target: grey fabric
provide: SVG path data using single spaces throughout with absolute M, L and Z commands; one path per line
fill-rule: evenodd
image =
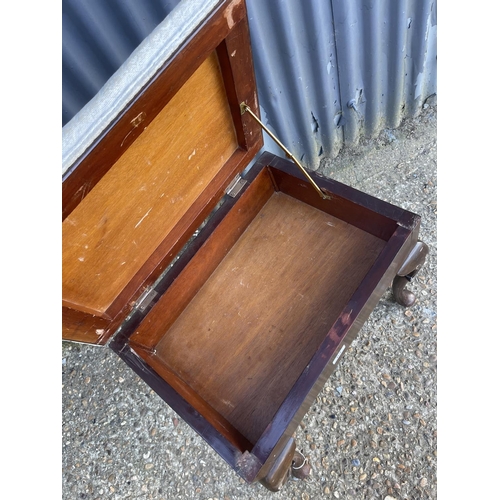
M 160 25 L 144 40 L 119 69 L 106 83 L 94 98 L 77 113 L 62 129 L 62 173 L 64 174 L 71 166 L 85 151 L 99 135 L 126 106 L 158 70 L 210 13 L 221 0 L 182 0 L 170 13 Z

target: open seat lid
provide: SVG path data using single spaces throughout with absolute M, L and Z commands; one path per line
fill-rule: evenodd
M 125 76 L 115 75 L 101 91 L 63 130 L 63 338 L 103 344 L 130 311 L 138 297 L 162 272 L 223 195 L 226 188 L 238 172 L 242 171 L 262 146 L 262 135 L 258 126 L 250 117 L 241 115 L 239 104 L 247 101 L 257 112 L 258 106 L 244 1 L 209 2 L 210 11 L 204 2 L 182 2 L 144 42 L 118 72 L 126 72 Z M 167 57 L 158 70 L 156 64 L 144 64 L 141 58 L 151 53 L 158 59 L 158 51 L 150 48 L 165 43 Z M 191 29 L 184 29 L 184 38 L 164 41 L 161 35 L 176 33 L 173 27 L 181 22 L 189 23 Z M 127 97 L 119 100 L 121 83 Z M 194 15 L 193 4 L 200 4 L 200 10 Z M 146 76 L 142 73 L 146 65 L 152 71 Z M 138 83 L 130 90 L 135 72 Z M 97 115 L 94 124 L 91 120 L 94 111 Z

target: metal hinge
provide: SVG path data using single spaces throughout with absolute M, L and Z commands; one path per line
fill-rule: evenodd
M 141 312 L 145 312 L 145 311 L 158 294 L 153 287 L 147 287 L 138 299 L 135 305 L 135 309 Z
M 242 189 L 247 183 L 247 181 L 242 178 L 240 174 L 237 174 L 236 176 L 231 182 L 228 186 L 225 191 L 225 195 L 226 194 L 232 197 L 236 197 Z

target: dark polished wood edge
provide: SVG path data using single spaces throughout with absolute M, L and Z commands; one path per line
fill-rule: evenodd
M 321 180 L 321 186 L 337 197 L 351 196 L 350 201 L 362 206 L 365 215 L 377 216 L 376 209 L 385 212 L 384 218 L 388 219 L 394 229 L 385 247 L 319 348 L 283 403 L 270 424 L 250 453 L 244 453 L 238 461 L 237 471 L 249 482 L 262 479 L 262 474 L 272 468 L 275 456 L 279 455 L 335 367 L 329 362 L 340 350 L 344 344 L 350 344 L 390 284 L 417 239 L 420 217 L 380 200 L 366 200 L 367 194 L 336 182 L 315 176 Z M 236 203 L 259 173 L 266 168 L 275 182 L 275 187 L 285 187 L 285 193 L 290 186 L 284 181 L 287 176 L 301 178 L 293 164 L 270 153 L 262 153 L 245 177 L 249 182 L 236 198 L 228 198 L 156 288 L 160 296 L 170 286 Z M 110 346 L 117 352 L 127 344 L 130 336 L 138 327 L 145 315 L 132 320 L 130 324 L 111 340 Z M 311 186 L 312 200 L 307 186 L 301 188 L 298 198 L 314 206 L 323 203 Z M 219 441 L 212 443 L 210 435 L 205 436 L 202 430 L 197 430 L 218 453 Z M 403 222 L 410 227 L 400 226 L 398 221 Z M 341 217 L 350 215 L 337 213 Z
M 238 460 L 242 455 L 241 451 L 234 446 L 219 432 L 198 412 L 185 400 L 154 370 L 138 355 L 126 344 L 119 349 L 116 344 L 110 344 L 111 349 L 142 379 L 196 432 L 227 462 L 233 469 L 238 470 Z
M 340 360 L 342 345 L 350 345 L 400 268 L 417 241 L 420 224 L 420 216 L 336 181 L 322 177 L 314 172 L 309 172 L 318 185 L 332 195 L 332 200 L 321 199 L 296 166 L 291 162 L 270 153 L 263 153 L 256 163 L 269 167 L 277 189 L 296 197 L 306 203 L 340 218 L 386 241 L 386 245 L 333 326 L 325 339 L 277 412 L 272 421 L 253 449 L 252 454 L 264 465 L 262 470 L 266 468 L 276 452 L 289 439 L 335 367 L 329 362 L 338 354 Z M 303 183 L 294 182 L 292 177 L 303 179 Z
M 129 339 L 162 295 L 175 280 L 246 191 L 251 184 L 264 168 L 264 164 L 256 162 L 244 176 L 247 183 L 235 198 L 225 195 L 223 204 L 217 210 L 171 268 L 154 289 L 158 294 L 157 298 L 142 312 L 137 311 L 124 322 L 119 330 L 108 343 L 109 347 L 121 358 L 196 432 L 244 479 L 248 482 L 253 482 L 263 465 L 247 450 L 243 453 L 210 424 L 191 404 L 179 395 L 175 389 L 147 364 L 146 356 L 138 354 L 129 343 Z
M 319 197 L 317 193 L 298 168 L 290 161 L 269 153 L 265 153 L 260 156 L 259 161 L 276 170 L 274 175 L 277 188 L 281 191 L 297 197 L 308 204 L 342 219 L 357 227 L 386 241 L 391 237 L 397 225 L 411 229 L 417 225 L 420 219 L 418 215 L 339 182 L 322 176 L 315 172 L 308 172 L 319 186 L 332 195 L 332 200 L 325 200 Z M 282 176 L 282 172 L 305 181 L 299 184 L 292 182 L 288 176 Z
M 351 343 L 355 336 L 390 284 L 400 264 L 409 250 L 409 246 L 414 239 L 414 234 L 418 232 L 418 228 L 410 229 L 398 226 L 394 233 L 330 330 L 328 334 L 300 376 L 264 433 L 251 452 L 264 464 L 278 443 L 299 425 L 300 421 L 326 381 L 323 371 L 328 371 L 328 377 L 333 371 L 332 358 L 339 352 L 344 342 Z
M 125 111 L 106 130 L 74 165 L 63 181 L 63 220 L 73 210 L 174 95 L 213 50 L 217 52 L 237 137 L 239 147 L 195 203 L 105 312 L 101 314 L 100 329 L 105 328 L 104 334 L 97 335 L 92 330 L 95 316 L 69 307 L 65 308 L 63 318 L 63 339 L 92 343 L 105 344 L 129 314 L 137 300 L 148 286 L 155 282 L 222 197 L 227 186 L 237 173 L 243 170 L 263 146 L 263 136 L 259 126 L 247 115 L 241 116 L 239 105 L 241 101 L 252 102 L 258 108 L 255 77 L 253 66 L 245 2 L 228 1 L 221 3 L 212 13 L 205 24 L 200 27 L 169 60 L 144 88 Z M 146 119 L 130 133 L 130 120 L 142 111 L 146 112 Z M 72 326 L 81 323 L 78 333 L 70 334 Z M 128 133 L 126 148 L 118 147 Z M 232 19 L 231 27 L 228 18 Z

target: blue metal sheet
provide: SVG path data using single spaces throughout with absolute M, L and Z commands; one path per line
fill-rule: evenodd
M 418 115 L 426 98 L 437 92 L 436 83 L 437 60 L 436 47 L 437 16 L 435 0 L 247 0 L 247 4 L 258 91 L 263 119 L 289 149 L 311 169 L 317 169 L 322 157 L 335 157 L 342 146 L 357 143 L 361 137 L 374 137 L 384 128 L 397 128 L 404 118 Z M 63 0 L 63 125 L 89 101 L 136 47 L 177 4 L 180 0 L 153 0 L 138 2 L 133 0 Z M 279 152 L 266 137 L 266 149 Z
M 335 42 L 332 24 L 332 11 L 330 2 L 321 1 L 305 2 L 294 0 L 283 2 L 270 2 L 263 0 L 252 0 L 247 2 L 259 100 L 268 124 L 291 152 L 309 166 L 317 164 L 322 156 L 335 156 L 342 144 L 342 129 L 339 123 L 341 116 L 341 100 L 335 54 Z
M 62 0 L 62 6 L 63 76 L 62 117 L 64 125 L 92 98 L 134 50 L 172 10 L 181 0 L 143 0 L 139 2 L 135 0 Z
M 269 125 L 295 155 L 303 160 L 310 169 L 317 169 L 322 157 L 334 157 L 344 144 L 356 144 L 361 137 L 374 137 L 384 128 L 397 128 L 404 117 L 414 117 L 419 113 L 425 99 L 436 92 L 436 7 L 434 1 L 348 0 L 313 0 L 309 2 L 298 0 L 274 1 L 248 0 L 248 6 L 259 98 Z

